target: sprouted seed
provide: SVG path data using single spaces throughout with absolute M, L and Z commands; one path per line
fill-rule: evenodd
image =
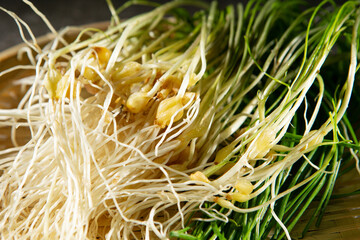
M 67 40 L 66 35 L 71 27 L 57 32 L 31 2 L 25 1 L 45 22 L 54 36 L 45 46 L 39 46 L 28 25 L 15 14 L 3 8 L 17 23 L 26 46 L 22 51 L 28 55 L 31 66 L 18 66 L 2 72 L 0 77 L 18 69 L 35 69 L 35 75 L 16 82 L 28 88 L 16 109 L 0 109 L 0 126 L 11 128 L 12 147 L 0 151 L 0 239 L 166 239 L 173 237 L 184 239 L 274 239 L 289 238 L 298 218 L 308 205 L 307 199 L 313 200 L 323 186 L 329 185 L 325 194 L 329 199 L 345 146 L 357 161 L 358 144 L 346 115 L 353 89 L 357 70 L 360 10 L 358 1 L 349 1 L 331 10 L 322 10 L 323 2 L 317 7 L 308 7 L 302 14 L 300 1 L 250 1 L 245 7 L 241 4 L 220 9 L 216 2 L 209 4 L 199 1 L 177 0 L 155 7 L 152 11 L 127 19 L 121 19 L 118 14 L 136 1 L 127 3 L 118 10 L 108 1 L 113 18 L 106 30 L 82 29 L 74 41 Z M 347 68 L 342 68 L 334 84 L 326 73 L 334 53 L 343 49 Z M 19 127 L 28 129 L 30 140 L 23 144 L 17 144 Z M 189 5 L 201 9 L 192 15 L 182 8 Z M 29 33 L 31 39 L 26 39 L 23 32 Z M 346 130 L 337 128 L 340 122 Z

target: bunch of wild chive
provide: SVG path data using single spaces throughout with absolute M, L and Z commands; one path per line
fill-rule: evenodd
M 151 11 L 123 21 L 117 14 L 136 2 L 132 1 L 117 9 L 108 1 L 113 18 L 108 28 L 103 31 L 91 28 L 82 30 L 74 41 L 68 42 L 64 36 L 69 28 L 57 33 L 47 20 L 30 2 L 26 1 L 44 20 L 55 35 L 53 40 L 41 49 L 34 41 L 24 40 L 32 51 L 26 50 L 32 66 L 17 66 L 1 74 L 22 68 L 35 70 L 36 74 L 17 83 L 29 87 L 17 109 L 0 110 L 0 124 L 11 128 L 13 147 L 0 152 L 0 238 L 33 239 L 149 239 L 175 237 L 186 239 L 237 239 L 290 238 L 290 232 L 313 199 L 320 198 L 315 216 L 321 217 L 329 200 L 342 163 L 357 157 L 358 144 L 351 122 L 345 113 L 349 106 L 357 70 L 360 13 L 359 2 L 350 1 L 340 7 L 324 2 L 315 8 L 309 8 L 300 1 L 250 1 L 245 7 L 241 4 L 219 9 L 216 2 L 209 4 L 197 1 L 177 0 L 158 6 Z M 23 145 L 16 143 L 18 127 L 28 129 L 31 140 Z M 8 12 L 19 24 L 21 31 L 31 31 L 27 25 L 13 13 Z M 196 6 L 202 8 L 192 16 L 180 6 Z M 147 1 L 140 1 L 145 4 L 158 5 Z

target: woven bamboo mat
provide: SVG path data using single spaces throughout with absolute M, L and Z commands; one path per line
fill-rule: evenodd
M 295 239 L 312 240 L 360 240 L 360 194 L 351 196 L 338 198 L 330 200 L 319 227 L 314 226 L 314 224 L 310 227 L 304 238 L 301 238 L 303 229 L 305 227 L 315 210 L 317 202 L 314 202 L 300 220 L 291 234 Z M 336 195 L 348 193 L 360 189 L 360 177 L 357 171 L 355 169 L 338 178 L 334 190 L 333 194 Z

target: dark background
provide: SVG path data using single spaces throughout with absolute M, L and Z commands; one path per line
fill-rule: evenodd
M 58 30 L 69 25 L 82 25 L 96 22 L 100 22 L 109 20 L 111 16 L 107 5 L 106 0 L 30 0 L 49 20 L 56 30 Z M 40 17 L 36 15 L 30 7 L 21 0 L 0 0 L 0 6 L 15 13 L 29 25 L 36 37 L 37 36 L 41 36 L 49 32 L 48 28 L 43 22 Z M 6 13 L 0 10 L 0 52 L 10 47 L 22 42 L 17 26 L 12 18 Z M 135 6 L 121 13 L 120 17 L 126 18 L 147 10 L 151 8 Z M 244 3 L 248 0 L 218 0 L 220 7 L 240 2 Z M 113 4 L 117 7 L 124 3 L 126 0 L 112 0 Z M 309 0 L 308 3 L 315 4 L 320 0 Z M 155 2 L 163 3 L 168 2 L 165 0 L 152 0 Z
M 58 30 L 66 26 L 73 25 L 80 25 L 111 20 L 111 15 L 106 0 L 31 0 L 32 3 L 45 15 L 56 30 Z M 29 25 L 35 36 L 40 36 L 49 32 L 48 28 L 43 22 L 40 17 L 36 15 L 30 7 L 21 0 L 0 0 L 0 6 L 15 13 Z M 12 46 L 22 42 L 16 23 L 8 14 L 0 10 L 0 51 L 4 50 Z M 144 11 L 151 9 L 151 8 L 140 6 L 133 6 L 121 14 L 120 17 L 127 18 Z M 221 7 L 230 4 L 238 2 L 247 2 L 243 0 L 219 0 Z M 124 0 L 111 0 L 116 8 L 125 2 Z M 163 3 L 168 2 L 165 0 L 156 0 L 153 2 Z

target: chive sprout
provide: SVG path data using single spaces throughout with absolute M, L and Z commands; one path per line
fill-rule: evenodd
M 328 1 L 300 12 L 303 6 L 301 1 L 250 1 L 245 7 L 241 4 L 220 9 L 215 1 L 208 5 L 199 1 L 179 0 L 160 5 L 145 1 L 139 3 L 157 6 L 152 11 L 122 20 L 118 14 L 136 1 L 126 3 L 117 9 L 107 0 L 113 18 L 106 30 L 82 29 L 73 42 L 65 38 L 71 27 L 57 32 L 31 2 L 24 0 L 44 20 L 53 34 L 53 40 L 40 48 L 28 25 L 15 14 L 3 8 L 18 24 L 30 61 L 30 66 L 18 66 L 2 72 L 0 77 L 18 69 L 35 69 L 35 75 L 15 82 L 28 88 L 16 109 L 0 109 L 0 125 L 11 129 L 12 147 L 0 151 L 0 235 L 2 239 L 167 239 L 171 237 L 182 239 L 291 239 L 291 231 L 310 204 L 323 193 L 315 213 L 319 223 L 331 196 L 343 159 L 355 159 L 359 170 L 358 140 L 346 113 L 354 90 L 357 70 L 360 12 L 359 1 L 351 1 L 323 10 Z M 192 16 L 180 8 L 188 5 L 198 7 L 199 11 Z M 21 129 L 26 129 L 31 139 L 20 145 Z M 330 60 L 342 55 L 345 68 Z M 326 73 L 336 68 L 338 72 L 333 78 Z M 31 40 L 25 39 L 24 30 L 29 33 Z

